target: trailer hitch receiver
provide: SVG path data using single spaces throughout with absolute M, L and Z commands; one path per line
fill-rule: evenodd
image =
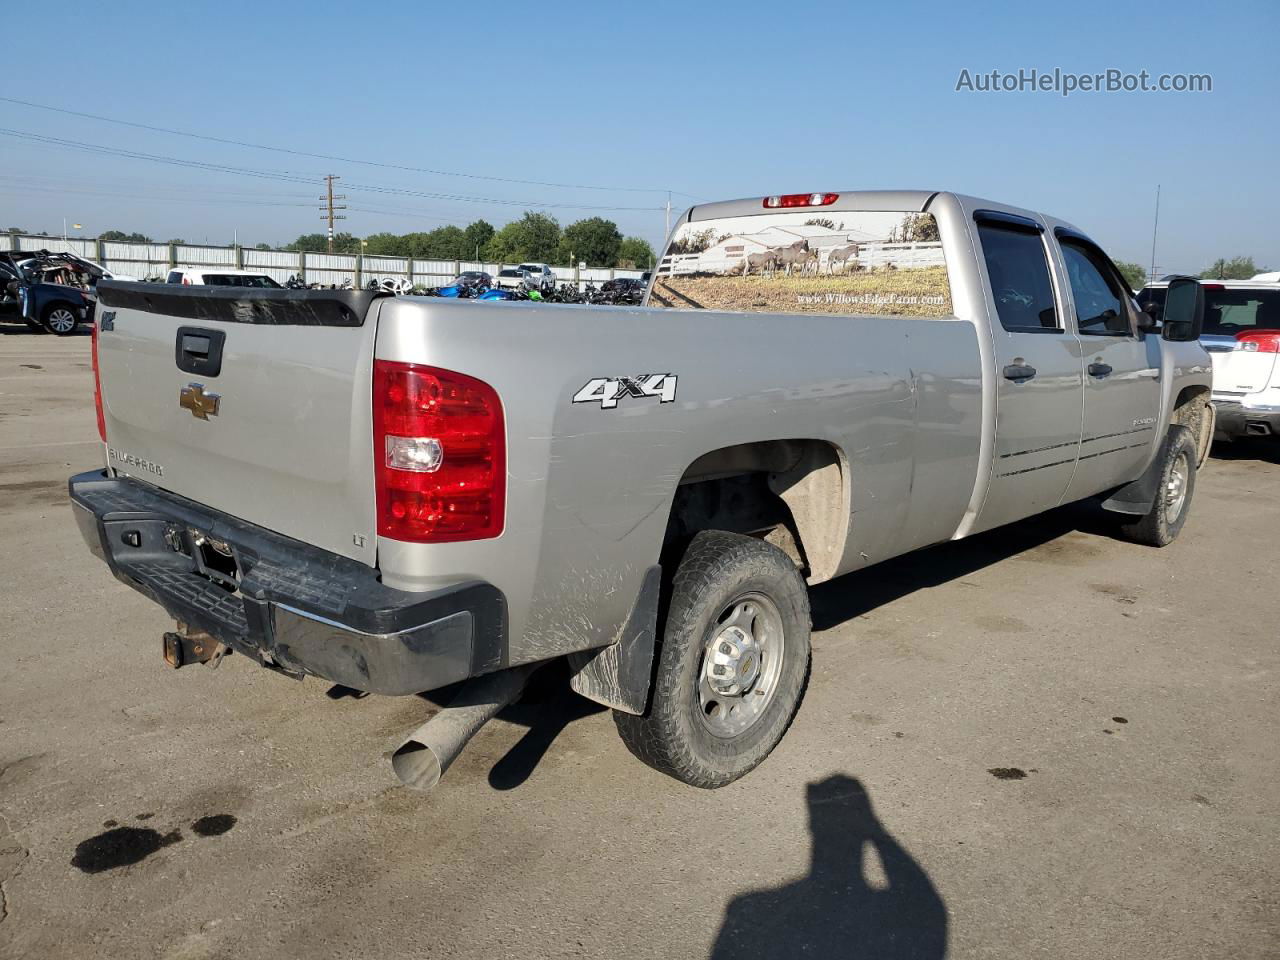
M 185 624 L 179 623 L 177 632 L 165 632 L 162 639 L 163 647 L 162 651 L 165 662 L 175 669 L 197 663 L 205 663 L 212 668 L 216 668 L 229 650 L 227 645 L 218 641 L 206 632 L 190 630 Z

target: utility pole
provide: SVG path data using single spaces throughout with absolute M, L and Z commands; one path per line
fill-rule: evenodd
M 667 196 L 665 208 L 665 227 L 664 231 L 663 242 L 666 243 L 670 235 L 671 203 L 671 192 L 667 190 Z
M 325 175 L 327 186 L 327 196 L 319 198 L 326 201 L 326 206 L 320 208 L 322 215 L 322 220 L 328 221 L 327 247 L 329 255 L 334 252 L 334 220 L 346 219 L 345 215 L 335 214 L 335 210 L 345 210 L 346 206 L 342 204 L 335 205 L 335 200 L 344 200 L 346 195 L 335 195 L 333 191 L 333 182 L 341 177 L 335 175 Z
M 1153 229 L 1150 282 L 1155 282 L 1156 278 L 1156 247 L 1159 211 L 1160 199 L 1160 186 L 1158 183 L 1157 188 Z

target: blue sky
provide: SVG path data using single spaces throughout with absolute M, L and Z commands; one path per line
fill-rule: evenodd
M 592 190 L 440 175 L 321 160 L 152 132 L 0 102 L 0 129 L 270 173 L 262 178 L 157 163 L 0 135 L 0 225 L 60 231 L 63 216 L 82 223 L 86 236 L 111 228 L 211 242 L 283 242 L 321 227 L 317 186 L 303 181 L 333 172 L 344 177 L 351 233 L 404 232 L 482 217 L 499 225 L 528 208 L 545 209 L 564 223 L 598 213 L 658 245 L 668 188 L 675 204 L 788 191 L 892 188 L 954 189 L 1043 210 L 1076 222 L 1119 259 L 1149 263 L 1155 185 L 1163 185 L 1157 265 L 1164 271 L 1198 270 L 1216 257 L 1243 254 L 1280 269 L 1279 192 L 1280 4 L 1090 3 L 1043 5 L 689 3 L 439 6 L 421 3 L 121 3 L 70 8 L 57 28 L 40 5 L 14 4 L 6 13 L 6 46 L 4 95 L 83 112 L 312 153 L 491 177 L 615 188 Z M 954 90 L 960 73 L 1056 68 L 1081 74 L 1107 70 L 1212 74 L 1212 93 L 965 93 Z M 358 189 L 354 186 L 507 201 L 501 204 Z

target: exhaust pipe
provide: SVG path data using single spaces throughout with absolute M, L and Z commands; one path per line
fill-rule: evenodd
M 536 664 L 530 664 L 506 669 L 467 681 L 450 702 L 429 720 L 410 733 L 391 756 L 392 768 L 404 786 L 418 791 L 429 791 L 438 783 L 445 772 L 480 728 L 522 692 Z
M 1248 421 L 1246 424 L 1246 434 L 1252 436 L 1269 436 L 1273 433 L 1269 424 L 1264 421 Z

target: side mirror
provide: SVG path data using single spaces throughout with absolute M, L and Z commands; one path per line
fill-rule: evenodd
M 1183 277 L 1175 279 L 1170 282 L 1167 290 L 1163 312 L 1162 338 L 1169 341 L 1182 342 L 1198 340 L 1203 328 L 1205 305 L 1203 290 L 1197 280 Z

